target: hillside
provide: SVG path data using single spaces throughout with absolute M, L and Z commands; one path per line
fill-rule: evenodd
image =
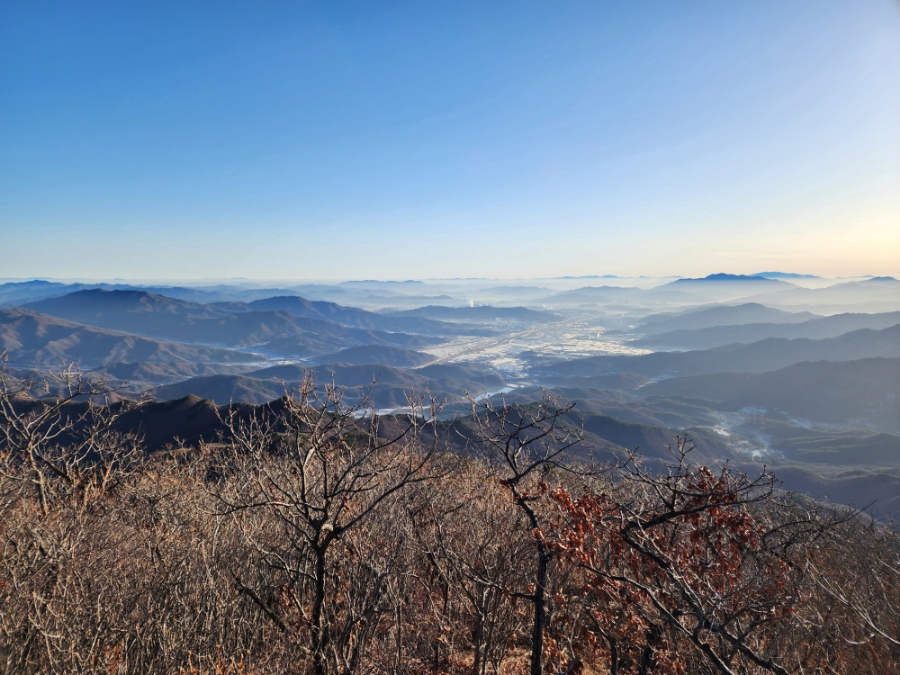
M 583 377 L 575 375 L 568 376 L 564 375 L 553 375 L 543 372 L 541 382 L 554 388 L 568 386 L 618 390 L 623 391 L 634 391 L 651 380 L 648 376 L 630 372 L 617 372 L 601 375 L 596 375 Z
M 820 307 L 827 309 L 842 307 L 855 311 L 878 312 L 900 310 L 900 281 L 892 277 L 877 277 L 861 281 L 847 282 L 816 289 L 797 288 L 771 293 L 766 293 L 750 298 L 755 301 L 787 308 L 796 307 L 812 308 L 814 312 Z
M 800 463 L 848 467 L 885 467 L 900 470 L 900 435 L 858 426 L 836 427 L 830 424 L 810 425 L 808 421 L 799 424 L 786 415 L 773 411 L 762 414 L 750 415 L 735 429 L 763 440 L 768 444 L 771 456 Z
M 689 435 L 700 445 L 722 451 L 723 444 L 730 450 L 720 457 L 748 458 L 755 454 L 769 461 L 787 461 L 830 466 L 869 466 L 900 468 L 900 435 L 896 433 L 898 414 L 889 412 L 884 430 L 880 432 L 864 426 L 865 421 L 858 418 L 843 420 L 838 419 L 820 424 L 794 419 L 798 416 L 771 408 L 727 406 L 698 394 L 696 398 L 680 392 L 679 388 L 635 399 L 621 392 L 591 388 L 553 387 L 552 393 L 575 403 L 579 415 L 601 415 L 625 423 L 647 427 L 662 427 Z M 886 368 L 885 381 L 887 390 L 864 396 L 877 412 L 880 404 L 896 400 L 896 371 Z M 506 402 L 526 403 L 541 395 L 538 387 L 524 387 L 505 394 Z M 853 373 L 854 363 L 822 365 L 846 365 L 846 371 Z M 666 380 L 671 383 L 706 377 Z M 842 385 L 839 377 L 835 377 L 834 388 Z M 863 414 L 871 413 L 863 403 Z
M 67 293 L 77 289 L 65 284 L 40 280 L 20 282 L 11 282 L 0 284 L 0 308 L 15 307 L 22 304 L 44 298 Z
M 648 331 L 650 335 L 630 342 L 631 345 L 647 348 L 662 348 L 667 350 L 702 349 L 737 343 L 750 343 L 769 338 L 779 338 L 794 339 L 798 338 L 821 339 L 838 336 L 851 331 L 867 328 L 877 330 L 900 324 L 900 312 L 867 314 L 853 313 L 840 314 L 794 323 L 785 322 L 755 323 L 740 325 L 717 325 L 700 329 L 682 330 L 675 330 L 667 332 Z
M 296 326 L 296 330 L 287 330 L 275 337 L 263 341 L 265 352 L 289 358 L 323 357 L 338 350 L 364 345 L 396 346 L 405 349 L 413 350 L 425 348 L 441 342 L 443 338 L 421 335 L 398 333 L 386 333 L 379 331 L 347 328 L 336 324 L 325 324 L 325 326 Z M 317 320 L 296 318 L 296 322 L 313 322 Z M 250 344 L 256 345 L 261 344 L 251 340 Z M 312 329 L 307 332 L 304 328 Z
M 211 341 L 222 343 L 234 340 L 233 328 L 223 325 L 227 333 L 216 339 L 209 327 L 213 323 L 226 320 L 242 307 L 240 303 L 216 303 L 202 304 L 137 290 L 118 290 L 88 289 L 23 305 L 24 309 L 88 325 L 150 336 L 189 341 Z
M 87 290 L 30 304 L 26 308 L 85 324 L 159 338 L 186 342 L 219 344 L 237 347 L 257 347 L 279 355 L 303 357 L 334 352 L 339 349 L 364 344 L 394 345 L 414 348 L 439 343 L 442 338 L 352 328 L 325 320 L 301 317 L 288 312 L 254 310 L 241 303 L 222 303 L 200 304 L 139 291 Z
M 212 375 L 197 377 L 173 384 L 165 385 L 151 389 L 149 393 L 153 398 L 162 401 L 175 400 L 193 396 L 222 405 L 237 402 L 253 404 L 262 404 L 275 400 L 285 394 L 285 387 L 281 381 L 272 379 L 266 380 L 239 375 Z
M 870 358 L 858 360 L 834 362 L 824 361 L 799 363 L 776 371 L 756 374 L 742 373 L 718 373 L 669 379 L 647 385 L 640 390 L 642 395 L 681 396 L 714 401 L 724 410 L 737 410 L 750 406 L 781 411 L 795 417 L 834 424 L 867 422 L 879 428 L 900 432 L 900 358 Z
M 659 426 L 624 421 L 604 414 L 581 412 L 571 417 L 586 431 L 585 445 L 592 446 L 592 439 L 597 438 L 623 449 L 633 450 L 638 449 L 644 457 L 668 459 L 667 445 L 672 445 L 677 435 L 688 436 L 693 439 L 697 447 L 696 457 L 698 461 L 708 461 L 714 458 L 724 459 L 736 456 L 736 453 L 711 432 L 699 429 L 675 429 Z M 615 452 L 620 457 L 621 453 Z
M 620 392 L 587 388 L 553 387 L 552 393 L 575 403 L 579 416 L 600 415 L 624 423 L 646 427 L 665 427 L 675 433 L 687 434 L 700 446 L 724 453 L 718 457 L 732 456 L 747 459 L 755 454 L 769 462 L 785 461 L 832 466 L 870 466 L 900 468 L 900 435 L 896 434 L 898 414 L 889 415 L 883 432 L 864 427 L 861 419 L 836 420 L 820 424 L 795 419 L 796 415 L 770 408 L 727 406 L 717 401 L 681 394 L 677 389 L 636 399 Z M 538 388 L 522 388 L 505 395 L 507 402 L 526 403 L 540 395 Z M 890 391 L 885 396 L 883 391 L 865 398 L 878 411 L 878 404 L 896 396 L 892 378 L 896 373 L 891 371 L 884 378 Z
M 432 335 L 488 335 L 493 333 L 485 328 L 462 326 L 455 323 L 434 320 L 417 316 L 398 316 L 386 315 L 324 301 L 313 301 L 297 296 L 279 296 L 254 301 L 247 303 L 248 307 L 255 310 L 276 311 L 285 311 L 300 317 L 313 318 L 332 322 L 351 327 L 394 332 L 418 333 Z
M 249 288 L 233 285 L 204 286 L 199 288 L 193 288 L 178 286 L 152 286 L 122 283 L 61 283 L 42 280 L 0 283 L 0 308 L 21 306 L 25 303 L 35 302 L 48 298 L 54 298 L 80 291 L 101 289 L 108 291 L 120 290 L 145 292 L 198 303 L 231 302 L 240 302 L 290 293 L 288 289 L 272 288 Z
M 112 362 L 91 372 L 112 381 L 124 381 L 138 389 L 146 388 L 151 385 L 168 384 L 199 376 L 221 374 L 239 374 L 249 370 L 258 369 L 258 365 L 244 364 L 196 363 Z
M 232 401 L 259 404 L 271 401 L 283 395 L 285 385 L 289 388 L 299 384 L 307 372 L 315 373 L 320 384 L 333 379 L 336 385 L 346 388 L 346 400 L 358 400 L 361 391 L 371 389 L 371 397 L 378 408 L 400 408 L 406 405 L 406 395 L 413 392 L 447 399 L 464 396 L 467 391 L 476 394 L 501 388 L 506 384 L 498 374 L 473 369 L 417 370 L 402 369 L 376 364 L 351 365 L 339 363 L 307 367 L 296 365 L 274 366 L 238 375 L 217 375 L 193 378 L 180 382 L 155 388 L 150 391 L 152 396 L 161 400 L 176 399 L 191 395 L 214 401 L 218 404 L 226 404 Z
M 597 356 L 538 364 L 533 369 L 534 374 L 543 378 L 566 376 L 587 377 L 622 372 L 636 373 L 654 378 L 723 372 L 762 372 L 780 369 L 792 364 L 813 360 L 847 361 L 871 357 L 900 358 L 900 325 L 881 330 L 865 329 L 844 334 L 838 337 L 820 340 L 771 338 L 750 344 L 729 345 L 713 349 L 682 352 L 661 352 L 632 356 Z
M 827 465 L 813 466 L 806 466 L 787 463 L 779 463 L 774 465 L 768 464 L 769 468 L 774 469 L 783 489 L 810 496 L 830 504 L 845 504 L 860 508 L 867 508 L 879 516 L 900 513 L 900 474 L 883 470 L 874 471 L 858 468 L 840 468 Z M 759 472 L 761 464 L 744 462 L 732 464 L 735 468 L 750 473 Z
M 364 364 L 382 364 L 388 366 L 405 368 L 421 366 L 435 360 L 434 356 L 413 350 L 387 346 L 373 345 L 366 345 L 344 349 L 336 353 L 323 356 L 321 360 L 334 363 L 357 365 Z
M 556 305 L 591 304 L 597 303 L 626 302 L 640 298 L 649 293 L 639 288 L 614 286 L 603 285 L 605 286 L 588 286 L 553 294 L 546 298 L 546 302 Z
M 237 392 L 254 394 L 260 381 L 250 385 L 243 381 L 254 378 L 234 378 L 230 389 L 222 388 L 220 395 L 226 397 L 221 404 L 211 397 L 190 394 L 166 400 L 148 402 L 127 413 L 117 422 L 116 430 L 144 434 L 148 450 L 157 450 L 180 439 L 190 446 L 201 439 L 214 440 L 223 429 L 214 407 L 229 404 L 228 394 Z M 567 423 L 579 428 L 583 425 L 585 433 L 584 443 L 576 452 L 580 454 L 593 453 L 598 460 L 605 461 L 616 455 L 621 456 L 625 450 L 640 446 L 642 453 L 649 457 L 667 457 L 666 445 L 671 444 L 676 435 L 689 433 L 698 445 L 697 457 L 731 457 L 732 451 L 712 434 L 700 429 L 668 428 L 662 425 L 631 423 L 598 413 L 577 410 L 567 416 Z M 474 432 L 464 414 L 448 424 L 451 428 L 444 429 L 446 439 L 461 451 L 465 449 L 466 439 L 471 439 Z M 271 388 L 269 400 L 275 407 L 283 391 L 281 382 L 269 381 L 264 385 Z M 251 414 L 254 407 L 242 404 L 237 407 L 243 416 Z M 406 400 L 399 400 L 396 407 L 402 407 Z M 232 398 L 236 405 L 239 400 L 236 396 Z M 73 414 L 77 412 L 78 404 L 73 409 Z
M 669 292 L 688 293 L 709 297 L 728 298 L 739 298 L 759 293 L 793 289 L 797 287 L 786 281 L 757 276 L 738 275 L 719 273 L 700 278 L 682 278 L 653 289 L 655 294 L 664 294 Z
M 680 330 L 704 330 L 713 327 L 763 323 L 797 323 L 819 318 L 818 316 L 807 312 L 795 313 L 768 307 L 758 303 L 746 303 L 732 306 L 719 306 L 696 309 L 675 313 L 662 313 L 644 317 L 635 330 L 646 335 L 654 335 Z
M 215 362 L 220 363 L 242 363 L 260 360 L 257 355 L 201 345 L 192 345 L 137 336 L 122 332 L 97 328 L 23 310 L 0 310 L 0 351 L 5 350 L 18 367 L 43 366 L 57 367 L 64 362 L 75 362 L 86 368 L 94 368 L 120 362 L 140 362 L 189 364 Z

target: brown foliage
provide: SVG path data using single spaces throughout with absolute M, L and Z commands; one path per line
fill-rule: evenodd
M 149 673 L 243 675 L 294 673 L 521 673 L 533 668 L 537 581 L 545 601 L 540 666 L 543 672 L 625 673 L 732 672 L 861 673 L 897 671 L 900 548 L 892 531 L 854 515 L 814 508 L 774 491 L 773 477 L 749 478 L 722 468 L 693 466 L 683 451 L 666 473 L 649 472 L 636 461 L 596 476 L 563 461 L 567 433 L 553 426 L 558 405 L 550 399 L 528 410 L 478 408 L 482 457 L 443 452 L 434 414 L 413 398 L 409 417 L 384 424 L 369 409 L 342 405 L 341 391 L 308 380 L 274 415 L 226 420 L 231 432 L 220 444 L 144 457 L 137 439 L 113 435 L 102 383 L 90 383 L 73 370 L 66 375 L 69 394 L 46 397 L 31 384 L 0 377 L 0 671 L 11 673 Z M 66 396 L 97 401 L 78 420 L 65 417 Z

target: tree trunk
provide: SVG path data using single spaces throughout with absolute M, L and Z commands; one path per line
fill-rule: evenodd
M 324 609 L 326 586 L 326 565 L 326 549 L 315 549 L 315 577 L 314 600 L 311 619 L 311 626 L 314 667 L 315 675 L 327 675 L 326 655 L 325 651 L 328 645 L 328 631 L 324 614 Z
M 532 637 L 532 649 L 530 675 L 542 675 L 543 643 L 543 635 L 546 617 L 546 607 L 545 590 L 547 579 L 549 557 L 543 542 L 538 541 L 538 552 L 539 556 L 537 576 L 537 581 L 533 597 L 534 607 L 534 621 Z
M 535 538 L 538 551 L 538 566 L 534 591 L 531 597 L 534 607 L 534 615 L 532 637 L 532 648 L 530 668 L 530 675 L 542 675 L 543 645 L 543 636 L 546 618 L 546 604 L 545 593 L 550 555 L 541 539 Z M 539 526 L 537 515 L 521 495 L 515 493 L 516 501 L 526 514 L 532 529 L 537 530 Z
M 473 667 L 472 671 L 474 675 L 480 675 L 484 669 L 483 654 L 484 632 L 485 615 L 484 600 L 484 591 L 482 590 L 480 600 L 477 606 L 478 613 L 473 631 L 472 639 L 473 645 Z

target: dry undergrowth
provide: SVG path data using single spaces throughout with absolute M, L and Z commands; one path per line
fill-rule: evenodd
M 900 606 L 899 550 L 893 533 L 855 516 L 827 514 L 774 493 L 770 475 L 753 479 L 721 469 L 692 466 L 688 444 L 675 445 L 669 470 L 650 472 L 634 461 L 601 473 L 561 462 L 571 433 L 556 426 L 559 405 L 549 398 L 534 408 L 473 406 L 479 422 L 465 457 L 448 451 L 420 414 L 388 425 L 341 404 L 339 391 L 307 382 L 277 416 L 226 420 L 231 434 L 218 444 L 145 458 L 137 439 L 111 433 L 109 411 L 98 402 L 74 420 L 61 399 L 35 399 L 30 388 L 6 378 L 0 391 L 0 667 L 3 673 L 154 673 L 228 675 L 319 673 L 548 673 L 897 673 Z M 72 400 L 95 399 L 103 392 L 69 372 Z M 540 652 L 535 651 L 535 624 L 540 614 Z

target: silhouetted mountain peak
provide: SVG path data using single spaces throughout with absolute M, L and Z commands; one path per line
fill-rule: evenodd
M 763 276 L 749 275 L 737 275 L 725 273 L 715 273 L 702 278 L 687 278 L 676 280 L 674 283 L 712 281 L 743 281 L 770 282 L 774 281 Z
M 204 306 L 197 303 L 164 296 L 141 290 L 124 289 L 108 290 L 100 288 L 93 288 L 76 291 L 62 296 L 30 303 L 22 307 L 53 314 L 54 310 L 69 311 L 79 310 L 114 311 L 158 310 L 164 307 L 166 311 L 178 311 L 183 312 L 196 309 L 202 311 Z
M 59 287 L 64 285 L 57 282 L 52 282 L 39 279 L 20 282 L 8 282 L 0 285 L 3 288 L 40 288 Z
M 774 271 L 766 272 L 755 273 L 752 277 L 760 277 L 776 279 L 819 279 L 822 278 L 816 275 Z

